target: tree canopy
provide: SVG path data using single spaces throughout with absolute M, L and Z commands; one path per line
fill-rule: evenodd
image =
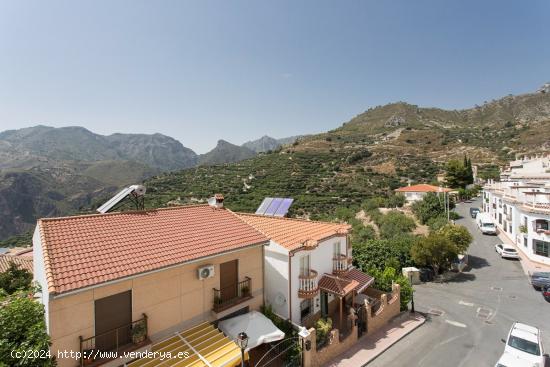
M 32 298 L 33 290 L 18 291 L 11 295 L 4 294 L 0 296 L 0 366 L 35 367 L 55 366 L 55 361 L 47 356 L 50 344 L 50 340 L 46 331 L 44 315 L 44 306 Z M 29 351 L 35 351 L 44 358 L 17 358 L 17 352 L 22 353 Z
M 444 216 L 445 212 L 445 201 L 443 195 L 438 193 L 432 193 L 430 192 L 425 195 L 422 200 L 413 203 L 412 208 L 413 212 L 422 224 L 427 224 L 430 219 Z M 453 209 L 455 204 L 451 201 L 449 203 L 449 209 Z
M 462 162 L 458 160 L 451 160 L 447 162 L 446 167 L 445 181 L 448 186 L 454 188 L 466 188 L 466 186 L 473 183 L 473 172 L 471 162 L 471 160 L 465 156 Z
M 15 291 L 29 289 L 33 278 L 31 273 L 25 269 L 21 269 L 18 265 L 11 261 L 8 268 L 4 273 L 0 273 L 0 289 L 2 289 L 8 294 L 13 294 Z

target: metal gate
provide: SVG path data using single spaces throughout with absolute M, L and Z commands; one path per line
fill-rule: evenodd
M 286 338 L 282 340 L 268 344 L 269 348 L 267 352 L 255 363 L 254 362 L 253 367 L 301 367 L 302 363 L 302 352 L 300 344 L 300 337 L 293 337 L 291 338 Z
M 367 310 L 365 306 L 366 305 L 361 305 L 357 310 L 357 323 L 358 337 L 360 337 L 365 333 L 367 332 L 368 328 L 367 321 L 368 319 L 367 314 Z

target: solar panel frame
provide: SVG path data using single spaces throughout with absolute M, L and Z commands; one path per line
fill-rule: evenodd
M 262 202 L 256 211 L 255 214 L 264 215 L 265 212 L 269 207 L 274 199 L 275 198 L 270 197 L 266 197 Z
M 274 214 L 274 216 L 279 217 L 283 217 L 287 214 L 290 207 L 294 200 L 295 199 L 289 198 L 284 198 L 282 203 L 281 204 L 277 209 Z

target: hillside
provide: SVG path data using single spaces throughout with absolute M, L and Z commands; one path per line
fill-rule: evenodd
M 115 192 L 122 186 L 140 182 L 147 178 L 159 173 L 160 171 L 133 161 L 110 161 L 84 162 L 66 161 L 54 167 L 36 167 L 24 170 L 5 170 L 0 173 L 0 240 L 33 229 L 37 219 L 42 217 L 57 216 L 77 213 L 83 208 L 88 207 L 99 197 L 107 197 Z
M 107 136 L 96 134 L 82 127 L 68 127 L 56 128 L 44 126 L 37 126 L 23 129 L 0 132 L 0 169 L 13 168 L 26 168 L 30 166 L 39 165 L 52 161 L 93 161 L 116 160 L 132 160 L 156 169 L 167 170 L 181 169 L 194 166 L 197 161 L 197 155 L 191 150 L 173 138 L 159 134 L 148 135 L 142 134 L 115 134 Z
M 431 182 L 449 158 L 462 158 L 465 153 L 472 158 L 473 163 L 483 168 L 505 163 L 517 154 L 550 151 L 550 94 L 528 94 L 515 97 L 511 96 L 470 109 L 451 111 L 434 108 L 424 108 L 404 103 L 395 103 L 371 109 L 357 116 L 342 126 L 329 132 L 305 137 L 291 146 L 237 163 L 198 168 L 165 174 L 146 180 L 145 184 L 148 188 L 147 206 L 162 206 L 168 203 L 185 203 L 204 200 L 216 192 L 225 193 L 227 206 L 235 210 L 254 211 L 265 196 L 286 196 L 296 198 L 290 214 L 303 216 L 320 215 L 333 210 L 338 206 L 361 202 L 369 196 L 387 193 L 410 180 L 421 182 Z
M 266 135 L 256 140 L 245 142 L 242 146 L 247 148 L 257 153 L 261 153 L 271 151 L 269 150 L 274 150 L 284 145 L 292 144 L 297 140 L 303 136 L 295 136 L 284 138 L 276 139 Z
M 250 158 L 255 156 L 257 154 L 255 152 L 245 147 L 235 145 L 223 140 L 218 140 L 216 147 L 207 153 L 199 156 L 198 163 L 200 165 L 212 165 L 226 163 L 236 162 Z

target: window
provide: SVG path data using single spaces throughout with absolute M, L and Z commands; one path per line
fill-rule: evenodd
M 305 255 L 300 258 L 300 275 L 305 276 L 309 275 L 310 271 L 310 255 Z
M 523 218 L 523 223 L 526 228 L 527 228 L 528 224 L 528 219 L 525 215 Z
M 540 231 L 538 230 L 543 230 L 547 231 L 549 229 L 549 225 L 548 221 L 539 219 L 535 221 L 535 230 Z
M 511 335 L 508 341 L 508 345 L 514 348 L 524 352 L 527 353 L 534 355 L 540 355 L 540 349 L 538 344 L 518 337 L 513 335 Z
M 333 243 L 333 256 L 336 257 L 341 254 L 341 243 L 340 241 Z
M 533 240 L 533 250 L 537 256 L 538 255 L 548 257 L 550 257 L 549 249 L 550 247 L 550 242 L 543 241 L 537 240 Z
M 524 247 L 528 247 L 528 238 L 526 237 L 524 237 Z
M 311 299 L 306 299 L 308 300 L 305 300 L 300 303 L 301 317 L 302 319 L 308 316 L 313 312 L 313 308 L 312 301 Z
M 500 212 L 498 215 L 498 220 L 499 224 L 502 224 L 502 215 Z

